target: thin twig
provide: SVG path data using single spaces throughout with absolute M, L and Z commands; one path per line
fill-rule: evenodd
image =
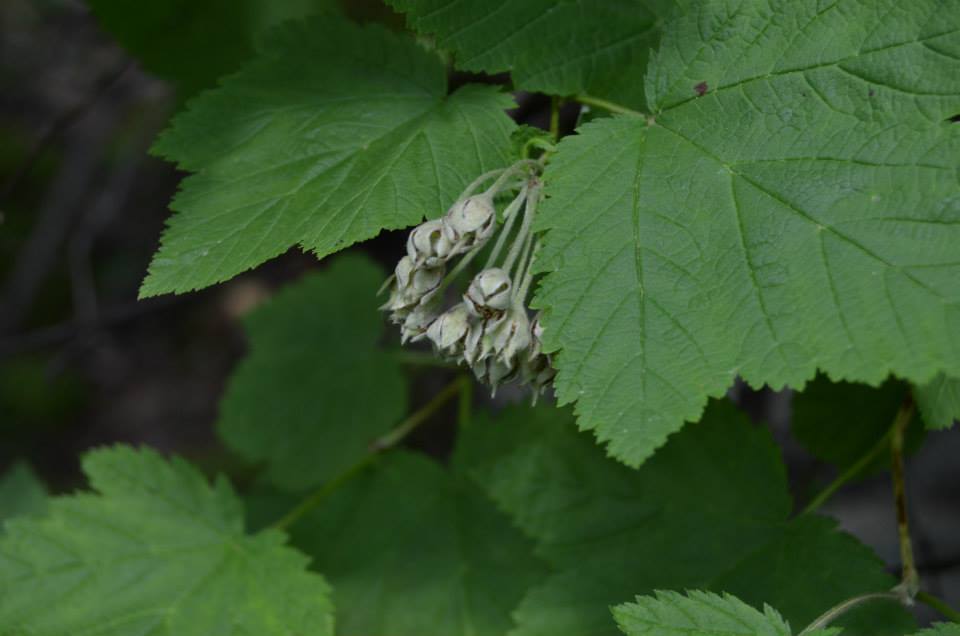
M 939 612 L 940 614 L 954 622 L 960 623 L 960 612 L 954 609 L 948 605 L 942 600 L 933 595 L 923 591 L 919 591 L 915 596 L 916 600 L 923 603 Z
M 585 105 L 597 107 L 607 111 L 619 114 L 625 114 L 643 117 L 647 117 L 647 114 L 641 112 L 611 101 L 591 96 L 587 94 L 580 94 L 575 97 L 575 100 Z
M 62 134 L 85 115 L 110 89 L 114 87 L 132 66 L 132 62 L 126 62 L 120 67 L 104 75 L 96 82 L 90 95 L 61 114 L 54 120 L 38 138 L 19 167 L 5 183 L 0 191 L 0 201 L 7 201 L 22 181 L 29 173 L 39 158 L 52 142 L 56 141 Z
M 848 599 L 833 607 L 816 619 L 798 634 L 798 636 L 804 636 L 827 626 L 833 621 L 857 606 L 873 600 L 890 600 L 898 602 L 901 601 L 901 597 L 895 592 L 882 592 L 878 593 L 871 593 L 858 596 Z
M 559 132 L 560 110 L 561 101 L 559 97 L 553 96 L 551 99 L 550 126 L 550 132 L 555 142 L 559 140 Z
M 889 447 L 892 430 L 892 426 L 884 434 L 867 452 L 845 470 L 810 501 L 800 514 L 804 515 L 809 514 L 817 510 L 843 486 L 858 475 L 882 453 Z
M 891 438 L 892 478 L 902 565 L 902 575 L 901 586 L 908 599 L 913 599 L 919 590 L 919 578 L 915 565 L 910 534 L 905 491 L 903 452 L 904 438 L 904 433 L 913 415 L 914 407 L 912 396 L 908 393 L 903 402 L 894 421 Z

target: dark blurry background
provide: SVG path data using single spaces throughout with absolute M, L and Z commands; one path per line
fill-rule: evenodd
M 83 2 L 67 0 L 0 0 L 0 474 L 17 459 L 26 459 L 55 493 L 82 486 L 78 457 L 89 447 L 119 441 L 145 444 L 187 456 L 209 472 L 223 470 L 242 478 L 242 470 L 219 445 L 214 432 L 218 401 L 230 371 L 246 349 L 238 319 L 279 286 L 322 264 L 295 250 L 225 284 L 190 295 L 137 301 L 137 289 L 158 242 L 180 175 L 170 165 L 146 155 L 150 143 L 188 94 L 206 83 L 202 76 L 176 86 L 148 72 L 105 31 Z M 960 598 L 960 430 L 928 435 L 924 447 L 907 462 L 907 488 L 918 562 L 925 587 L 957 608 Z M 847 486 L 823 509 L 872 546 L 895 572 L 899 556 L 888 478 L 885 474 Z M 796 496 L 801 502 L 835 475 L 833 469 L 809 457 L 789 434 L 791 395 L 736 386 L 730 395 L 758 421 L 769 423 L 782 446 Z M 402 20 L 374 1 L 346 2 L 343 7 L 354 19 L 375 19 L 402 28 Z M 388 268 L 402 251 L 403 233 L 383 235 L 363 247 Z M 518 95 L 517 120 L 544 126 L 550 105 L 542 96 Z M 448 445 L 449 426 L 428 426 L 415 442 L 439 453 Z M 430 377 L 418 379 L 414 391 L 427 395 L 439 385 Z M 563 128 L 571 131 L 578 111 L 575 105 L 564 109 Z M 214 60 L 228 70 L 234 59 Z

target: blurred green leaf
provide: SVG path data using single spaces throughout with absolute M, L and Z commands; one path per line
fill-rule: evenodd
M 370 443 L 401 421 L 407 410 L 406 384 L 398 360 L 378 346 L 384 328 L 376 291 L 387 275 L 369 259 L 359 254 L 348 254 L 334 260 L 325 271 L 313 273 L 279 291 L 277 296 L 251 313 L 244 321 L 251 351 L 234 372 L 221 405 L 219 432 L 228 446 L 250 461 L 266 463 L 266 478 L 280 488 L 297 492 L 315 486 L 344 471 L 368 452 Z

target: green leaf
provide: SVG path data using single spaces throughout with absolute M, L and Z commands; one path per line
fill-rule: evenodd
M 0 478 L 0 532 L 4 521 L 14 517 L 28 515 L 37 515 L 42 513 L 46 510 L 47 498 L 47 489 L 35 474 L 29 464 L 21 461 L 13 464 Z
M 613 615 L 622 632 L 628 636 L 656 635 L 663 636 L 791 636 L 790 628 L 775 610 L 765 605 L 763 614 L 729 594 L 720 595 L 701 591 L 689 591 L 686 596 L 675 592 L 656 591 L 655 596 L 637 597 L 635 602 L 620 605 L 613 608 Z
M 470 634 L 476 636 L 501 636 L 513 625 L 509 615 L 528 588 L 541 580 L 545 568 L 532 554 L 532 544 L 470 483 L 455 477 L 424 456 L 396 451 L 373 468 L 352 479 L 316 510 L 297 524 L 292 531 L 294 543 L 306 551 L 334 585 L 339 634 L 389 634 L 393 636 L 422 636 L 426 634 Z
M 563 142 L 545 174 L 548 196 L 537 225 L 547 231 L 539 267 L 547 273 L 535 301 L 544 310 L 545 345 L 556 355 L 556 392 L 562 404 L 576 401 L 580 428 L 593 430 L 614 456 L 637 466 L 686 421 L 697 420 L 709 396 L 720 396 L 738 374 L 753 386 L 802 387 L 820 368 L 836 379 L 878 384 L 891 373 L 921 383 L 940 371 L 960 377 L 960 268 L 956 247 L 960 242 L 960 128 L 947 120 L 960 111 L 960 11 L 946 11 L 937 0 L 899 1 L 729 0 L 701 4 L 697 10 L 670 23 L 645 79 L 651 118 L 625 116 L 591 123 Z
M 832 382 L 825 376 L 819 375 L 793 398 L 792 430 L 798 441 L 815 457 L 844 469 L 852 466 L 878 444 L 882 443 L 908 390 L 904 383 L 891 378 L 877 388 L 857 383 Z M 918 448 L 923 438 L 922 427 L 909 426 L 906 443 L 909 451 Z M 864 467 L 867 471 L 886 468 L 889 464 L 889 451 L 879 453 L 875 461 Z
M 668 444 L 638 471 L 609 459 L 587 436 L 576 432 L 569 419 L 550 409 L 508 409 L 491 421 L 477 421 L 467 430 L 458 447 L 455 460 L 538 544 L 538 551 L 557 572 L 527 595 L 515 614 L 519 627 L 513 636 L 533 636 L 574 633 L 615 634 L 606 607 L 658 589 L 702 589 L 732 593 L 757 608 L 769 602 L 794 625 L 806 625 L 832 605 L 858 594 L 889 589 L 894 583 L 875 554 L 823 517 L 808 516 L 789 521 L 791 506 L 784 468 L 768 431 L 753 427 L 727 403 L 714 403 L 703 420 L 672 436 Z M 898 606 L 879 603 L 856 610 L 847 624 L 849 634 L 903 634 L 911 620 Z
M 37 520 L 19 519 L 7 523 L 7 533 L 0 541 L 0 633 L 23 632 L 36 636 L 90 633 L 106 636 L 153 634 L 165 636 L 254 636 L 327 636 L 333 633 L 329 588 L 320 576 L 305 571 L 307 559 L 284 545 L 284 534 L 272 530 L 251 537 L 243 534 L 241 505 L 223 479 L 213 485 L 183 460 L 166 461 L 153 450 L 116 447 L 89 453 L 82 464 L 95 492 L 51 499 L 47 516 Z
M 125 48 L 138 58 L 146 69 L 174 83 L 183 98 L 214 85 L 217 78 L 235 70 L 252 55 L 257 38 L 269 27 L 284 20 L 334 10 L 337 5 L 336 0 L 285 0 L 281 3 L 265 0 L 207 0 L 200 2 L 189 0 L 155 0 L 145 3 L 130 2 L 126 0 L 89 0 L 89 6 L 104 28 L 111 32 Z
M 346 255 L 335 260 L 326 271 L 310 274 L 281 291 L 276 297 L 244 319 L 251 350 L 233 374 L 221 405 L 220 434 L 229 447 L 251 462 L 266 462 L 266 478 L 280 488 L 296 491 L 307 489 L 338 475 L 368 452 L 371 442 L 400 422 L 407 410 L 406 385 L 398 360 L 377 346 L 384 328 L 376 292 L 386 275 L 366 257 Z
M 928 429 L 946 429 L 952 426 L 955 420 L 960 419 L 960 380 L 939 373 L 930 382 L 914 387 L 914 393 L 919 409 Z
M 507 163 L 514 124 L 503 112 L 513 101 L 493 87 L 466 85 L 448 97 L 445 70 L 440 60 L 417 47 L 412 41 L 375 26 L 361 27 L 332 18 L 278 27 L 256 59 L 214 91 L 203 94 L 160 138 L 153 151 L 198 174 L 188 177 L 170 207 L 175 211 L 141 290 L 143 296 L 192 290 L 227 279 L 297 245 L 323 256 L 387 230 L 413 225 L 426 215 L 438 217 L 476 175 Z
M 465 70 L 492 73 L 510 71 L 516 88 L 556 95 L 571 95 L 583 92 L 637 104 L 642 103 L 643 83 L 637 80 L 645 70 L 650 50 L 658 42 L 662 21 L 678 2 L 671 0 L 577 0 L 559 3 L 554 0 L 538 0 L 523 2 L 476 0 L 387 0 L 390 5 L 407 14 L 408 24 L 420 33 L 436 35 L 438 46 L 455 51 L 457 67 Z

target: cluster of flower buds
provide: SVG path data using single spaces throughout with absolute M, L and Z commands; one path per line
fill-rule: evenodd
M 391 288 L 389 301 L 381 308 L 390 312 L 390 321 L 400 325 L 402 343 L 428 339 L 442 358 L 470 367 L 478 379 L 496 389 L 499 385 L 515 380 L 533 387 L 534 400 L 552 381 L 554 374 L 549 356 L 541 351 L 542 328 L 538 317 L 530 321 L 525 301 L 533 278 L 532 262 L 536 253 L 531 226 L 541 191 L 538 179 L 532 175 L 523 183 L 518 194 L 504 212 L 504 222 L 486 265 L 471 281 L 460 301 L 446 310 L 442 309 L 444 291 L 497 232 L 498 226 L 494 200 L 507 178 L 532 162 L 523 162 L 506 171 L 485 193 L 473 195 L 472 191 L 483 181 L 476 181 L 440 219 L 425 222 L 409 233 L 406 253 L 385 285 Z M 497 267 L 496 262 L 510 235 L 522 208 L 523 221 L 502 264 Z M 463 258 L 448 272 L 447 265 L 458 256 Z

